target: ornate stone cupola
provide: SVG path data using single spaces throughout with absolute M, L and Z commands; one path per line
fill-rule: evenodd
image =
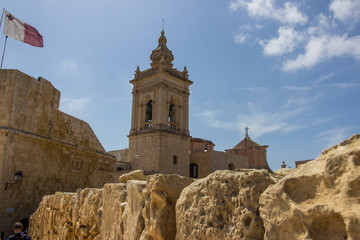
M 162 31 L 158 41 L 158 47 L 154 50 L 153 50 L 151 55 L 150 58 L 152 61 L 151 66 L 154 68 L 158 67 L 161 65 L 165 65 L 169 67 L 173 67 L 172 61 L 174 60 L 174 55 L 173 57 L 172 51 L 169 50 L 166 45 L 167 41 L 166 36 L 165 38 L 165 33 L 166 32 Z
M 172 61 L 175 59 L 172 53 L 167 47 L 167 41 L 164 30 L 158 40 L 158 45 L 152 52 L 150 56 L 151 62 L 151 68 L 142 71 L 137 67 L 134 78 L 130 82 L 133 86 L 132 96 L 133 96 L 131 130 L 129 136 L 129 159 L 132 169 L 141 169 L 152 172 L 173 173 L 189 176 L 189 148 L 190 144 L 189 123 L 189 86 L 193 83 L 188 78 L 188 72 L 185 66 L 182 72 L 173 67 Z

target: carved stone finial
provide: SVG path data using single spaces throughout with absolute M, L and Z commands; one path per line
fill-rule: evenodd
M 137 68 L 135 72 L 135 79 L 141 71 L 140 70 L 139 66 L 137 66 Z
M 153 50 L 151 56 L 150 54 L 150 58 L 152 61 L 151 66 L 154 67 L 158 67 L 161 65 L 162 65 L 173 68 L 171 67 L 173 66 L 172 62 L 174 59 L 174 57 L 172 53 L 167 47 L 166 45 L 167 41 L 164 30 L 161 31 L 161 35 L 159 38 L 158 43 L 158 47 L 154 50 Z
M 285 163 L 285 161 L 281 162 L 283 163 L 281 166 L 282 168 L 286 168 L 287 166 Z
M 184 68 L 183 73 L 187 74 L 188 72 L 186 66 L 184 66 Z

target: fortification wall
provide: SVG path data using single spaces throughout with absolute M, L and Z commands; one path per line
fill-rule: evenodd
M 105 183 L 116 182 L 118 174 L 114 173 L 115 158 L 106 152 L 89 125 L 85 122 L 62 112 L 58 110 L 60 98 L 60 92 L 53 87 L 51 83 L 43 78 L 35 79 L 17 70 L 0 70 L 0 200 L 0 232 L 10 233 L 13 223 L 31 215 L 35 210 L 44 195 L 53 194 L 58 191 L 66 192 L 88 187 L 102 187 Z M 24 176 L 23 180 L 16 184 L 6 184 L 14 182 L 14 174 L 20 170 Z

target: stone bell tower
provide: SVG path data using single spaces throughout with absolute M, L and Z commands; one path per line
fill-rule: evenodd
M 158 41 L 158 47 L 152 51 L 150 58 L 152 61 L 150 69 L 142 71 L 137 66 L 134 79 L 129 82 L 133 85 L 132 119 L 129 140 L 129 160 L 131 169 L 141 169 L 145 171 L 165 173 L 173 173 L 185 176 L 189 176 L 189 157 L 190 137 L 188 128 L 189 122 L 189 86 L 193 83 L 188 78 L 188 73 L 185 66 L 182 72 L 173 68 L 172 61 L 175 59 L 172 53 L 166 46 L 167 41 L 163 30 Z

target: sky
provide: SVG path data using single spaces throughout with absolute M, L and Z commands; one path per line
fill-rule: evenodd
M 189 123 L 191 136 L 211 140 L 217 150 L 231 149 L 245 137 L 244 127 L 248 126 L 250 138 L 262 145 L 268 145 L 267 157 L 271 170 L 279 169 L 283 160 L 290 167 L 295 168 L 295 161 L 313 159 L 319 156 L 322 151 L 360 132 L 360 23 L 360 0 L 198 0 L 108 0 L 104 1 L 84 0 L 31 0 L 2 0 L 0 8 L 6 8 L 11 14 L 36 28 L 44 37 L 44 48 L 37 48 L 13 39 L 7 41 L 3 69 L 17 69 L 35 78 L 41 76 L 50 81 L 61 93 L 60 110 L 88 122 L 107 151 L 127 148 L 131 120 L 132 86 L 129 82 L 133 78 L 137 65 L 142 70 L 150 68 L 150 54 L 157 46 L 163 19 L 167 45 L 174 55 L 174 67 L 181 70 L 186 66 L 189 72 L 189 79 L 195 82 L 190 87 Z M 3 34 L 0 39 L 0 48 L 3 49 L 5 38 Z

